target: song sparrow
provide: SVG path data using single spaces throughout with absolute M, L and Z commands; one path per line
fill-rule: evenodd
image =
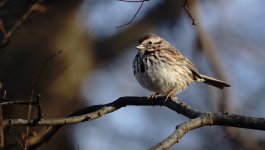
M 156 93 L 148 98 L 153 98 L 159 95 L 167 95 L 166 101 L 169 97 L 175 97 L 175 94 L 180 92 L 187 88 L 191 83 L 198 82 L 202 82 L 216 87 L 222 89 L 225 87 L 230 87 L 230 85 L 226 82 L 209 77 L 205 75 L 200 74 L 194 65 L 185 57 L 172 45 L 162 38 L 154 34 L 147 34 L 140 38 L 136 47 L 138 50 L 138 52 L 134 59 L 133 64 L 134 75 L 139 83 L 145 88 Z

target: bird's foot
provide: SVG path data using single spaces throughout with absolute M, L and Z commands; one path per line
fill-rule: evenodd
M 150 100 L 153 100 L 160 96 L 160 94 L 158 93 L 154 93 L 156 94 L 151 95 L 146 99 Z
M 170 98 L 172 101 L 177 102 L 177 96 L 174 94 L 177 92 L 174 91 L 169 92 L 166 96 L 166 98 L 164 102 L 164 103 Z

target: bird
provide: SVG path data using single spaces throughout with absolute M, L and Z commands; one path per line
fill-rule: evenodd
M 155 34 L 151 33 L 143 36 L 139 38 L 137 47 L 138 52 L 133 60 L 132 66 L 135 78 L 141 86 L 155 93 L 147 98 L 149 99 L 153 99 L 159 96 L 166 96 L 166 100 L 170 97 L 173 101 L 173 99 L 177 100 L 176 94 L 180 93 L 187 88 L 190 84 L 195 83 L 205 83 L 212 86 L 222 89 L 226 87 L 230 87 L 231 85 L 223 81 L 201 74 L 190 60 L 181 54 L 177 49 L 164 39 Z

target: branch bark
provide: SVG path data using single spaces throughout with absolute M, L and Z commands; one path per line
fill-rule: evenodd
M 223 126 L 229 126 L 234 127 L 251 129 L 258 130 L 265 130 L 265 118 L 259 118 L 240 115 L 220 112 L 206 112 L 197 110 L 193 108 L 182 102 L 178 102 L 176 103 L 171 100 L 164 101 L 164 97 L 157 98 L 153 103 L 147 100 L 147 97 L 120 97 L 120 98 L 110 103 L 102 105 L 98 105 L 90 106 L 86 108 L 79 110 L 71 114 L 64 118 L 50 119 L 42 119 L 38 120 L 34 119 L 26 120 L 28 119 L 4 119 L 3 122 L 4 127 L 7 128 L 14 126 L 53 126 L 48 129 L 46 133 L 42 135 L 39 139 L 29 144 L 29 148 L 36 148 L 49 140 L 61 127 L 65 125 L 78 123 L 93 120 L 102 117 L 107 114 L 126 106 L 152 106 L 156 105 L 160 106 L 164 106 L 170 109 L 191 119 L 177 127 L 176 131 L 166 139 L 150 149 L 160 149 L 167 148 L 173 145 L 179 141 L 185 134 L 194 129 L 206 126 L 214 125 Z
M 172 146 L 176 143 L 180 142 L 179 141 L 185 134 L 194 129 L 205 126 L 211 124 L 211 122 L 209 122 L 208 115 L 203 115 L 197 118 L 193 119 L 192 119 L 176 127 L 176 130 L 168 137 L 164 140 L 159 143 L 151 148 L 149 149 L 152 150 L 162 150 L 167 149 Z

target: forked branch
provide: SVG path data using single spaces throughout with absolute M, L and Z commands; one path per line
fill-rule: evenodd
M 214 125 L 223 126 L 227 126 L 243 128 L 258 130 L 265 130 L 265 118 L 259 118 L 233 114 L 220 112 L 206 112 L 197 110 L 193 108 L 182 102 L 174 102 L 171 100 L 167 100 L 165 103 L 163 97 L 156 99 L 153 103 L 147 100 L 147 97 L 120 97 L 120 98 L 110 103 L 102 105 L 98 105 L 90 106 L 75 112 L 64 118 L 50 119 L 42 119 L 38 120 L 34 119 L 26 120 L 28 119 L 4 119 L 3 124 L 5 128 L 15 126 L 53 126 L 38 140 L 32 143 L 29 143 L 28 147 L 37 147 L 48 141 L 63 125 L 72 124 L 93 120 L 101 117 L 107 114 L 126 106 L 164 106 L 172 110 L 189 118 L 190 120 L 178 126 L 175 132 L 166 139 L 150 149 L 164 149 L 169 147 L 173 145 L 179 141 L 185 134 L 194 129 L 206 126 Z

